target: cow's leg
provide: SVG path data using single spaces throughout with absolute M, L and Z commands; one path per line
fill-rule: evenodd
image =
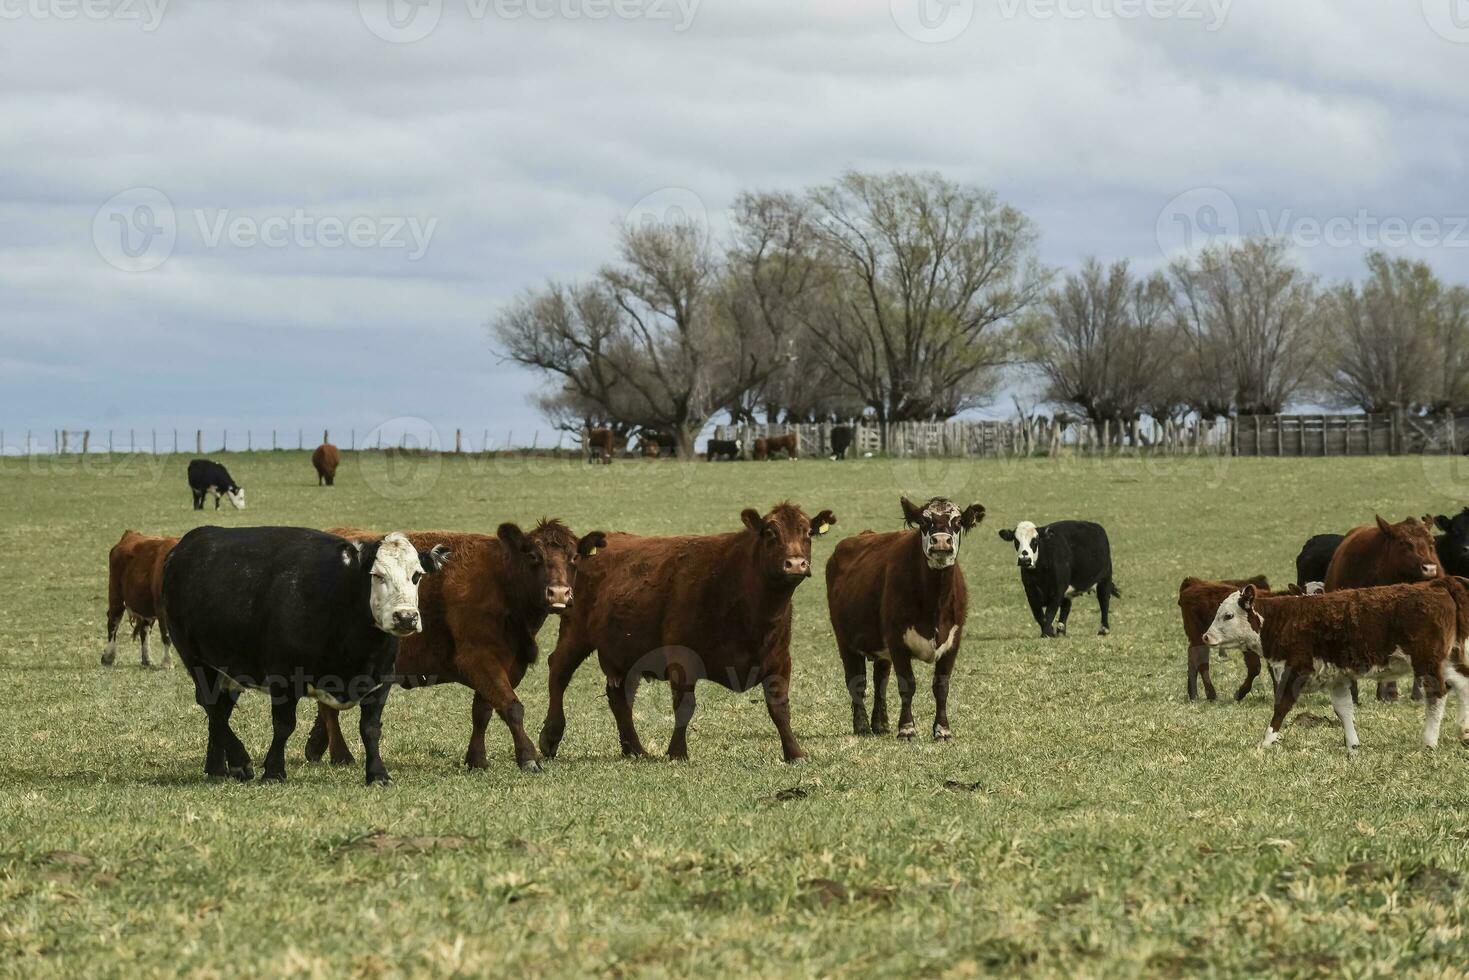
M 619 684 L 609 677 L 606 684 L 605 694 L 618 731 L 621 752 L 624 757 L 641 758 L 650 755 L 642 744 L 636 729 L 633 717 L 633 707 L 642 678 L 636 670 L 626 675 Z M 546 736 L 542 733 L 543 744 Z
M 1419 701 L 1423 700 L 1424 694 L 1424 686 L 1422 676 L 1415 673 L 1413 683 L 1410 694 L 1410 699 L 1414 701 Z
M 554 758 L 565 731 L 564 695 L 565 690 L 576 670 L 593 651 L 594 647 L 576 641 L 572 631 L 565 628 L 567 624 L 563 623 L 563 630 L 556 647 L 548 661 L 548 710 L 539 735 L 539 749 L 546 759 Z
M 297 695 L 292 691 L 273 691 L 271 711 L 272 723 L 272 741 L 264 761 L 263 782 L 286 782 L 285 755 L 286 744 L 297 723 Z
M 777 730 L 780 739 L 784 761 L 788 763 L 799 762 L 806 755 L 793 734 L 790 719 L 790 706 L 789 702 L 790 682 L 788 672 L 774 672 L 764 677 L 763 684 L 766 705 L 768 713 Z
M 210 728 L 206 764 L 206 774 L 219 778 L 233 778 L 243 783 L 254 779 L 254 771 L 247 751 L 230 727 L 229 721 L 238 699 L 238 693 L 231 691 L 221 691 L 210 703 L 204 705 Z
M 150 643 L 151 622 L 147 620 L 140 620 L 137 632 L 140 639 L 141 653 L 141 663 L 145 668 L 154 666 L 151 656 Z
M 1110 631 L 1109 611 L 1112 588 L 1112 579 L 1108 577 L 1096 585 L 1101 623 L 1097 635 L 1108 635 Z
M 391 684 L 385 682 L 362 699 L 359 705 L 360 709 L 359 731 L 366 760 L 366 785 L 390 785 L 392 781 L 381 758 L 379 747 L 381 731 L 381 718 L 386 699 L 391 689 Z
M 1427 749 L 1435 749 L 1438 743 L 1445 706 L 1445 685 L 1442 673 L 1443 669 L 1440 664 L 1437 672 L 1428 674 L 1424 677 L 1423 688 L 1425 709 L 1424 744 Z
M 455 663 L 462 681 L 475 691 L 476 697 L 472 710 L 473 729 L 465 763 L 471 768 L 485 768 L 483 739 L 484 724 L 488 719 L 486 707 L 492 708 L 506 724 L 512 739 L 517 764 L 523 771 L 541 772 L 540 754 L 524 729 L 524 709 L 508 677 L 487 648 L 461 649 Z
M 1187 690 L 1189 700 L 1198 700 L 1198 681 L 1202 679 L 1206 700 L 1214 701 L 1217 695 L 1211 680 L 1209 659 L 1212 651 L 1208 646 L 1200 644 L 1188 648 L 1188 667 Z
M 1040 624 L 1043 636 L 1053 638 L 1059 635 L 1053 625 L 1060 606 L 1060 599 L 1046 604 L 1043 611 L 1043 617 Z
M 911 656 L 904 650 L 892 652 L 894 671 L 897 675 L 900 701 L 900 715 L 898 724 L 897 737 L 903 740 L 912 740 L 916 734 L 916 728 L 913 716 L 912 705 L 916 682 L 914 675 Z
M 1379 681 L 1376 688 L 1376 697 L 1378 701 L 1392 702 L 1397 701 L 1399 697 L 1399 691 L 1395 680 Z
M 1071 609 L 1072 601 L 1070 597 L 1063 594 L 1059 602 L 1059 612 L 1056 627 L 1056 631 L 1058 635 L 1065 635 L 1067 631 L 1067 623 Z
M 688 678 L 680 665 L 670 665 L 669 674 L 669 683 L 674 715 L 674 725 L 669 745 L 666 754 L 669 759 L 683 761 L 688 760 L 687 739 L 687 727 L 696 709 L 696 679 Z
M 935 715 L 932 728 L 932 735 L 935 740 L 947 740 L 953 737 L 947 713 L 947 703 L 953 668 L 956 660 L 959 646 L 959 639 L 956 635 L 953 648 L 936 662 L 932 684 L 932 689 L 935 705 Z
M 1034 620 L 1041 629 L 1044 636 L 1046 628 L 1045 603 L 1040 593 L 1039 589 L 1025 582 L 1025 588 L 1027 599 Z
M 1457 720 L 1460 731 L 1460 740 L 1469 744 L 1469 677 L 1462 673 L 1458 666 L 1452 663 L 1445 666 L 1445 680 L 1448 686 L 1453 689 L 1457 700 Z
M 101 658 L 101 664 L 105 666 L 113 665 L 116 653 L 116 638 L 118 627 L 125 610 L 125 605 L 122 593 L 121 571 L 117 570 L 109 574 L 109 598 L 107 614 L 107 643 Z
M 868 719 L 866 705 L 867 681 L 867 665 L 866 658 L 843 647 L 839 647 L 847 687 L 851 701 L 853 734 L 861 736 L 871 734 L 871 725 Z
M 1287 664 L 1281 677 L 1278 696 L 1275 704 L 1271 722 L 1262 743 L 1265 748 L 1278 743 L 1283 724 L 1314 668 L 1310 667 L 1300 668 Z
M 193 501 L 193 510 L 203 510 L 206 493 L 202 490 L 191 490 Z
M 220 507 L 221 495 L 219 491 L 215 489 L 214 494 L 214 501 L 216 510 L 218 511 Z
M 892 666 L 890 660 L 879 657 L 873 661 L 873 704 L 870 728 L 872 734 L 887 734 L 890 730 L 888 718 L 886 695 Z
M 329 756 L 330 762 L 333 766 L 352 765 L 355 760 L 341 732 L 338 710 L 318 703 L 316 718 L 306 746 L 305 757 L 308 762 L 319 762 L 325 753 Z
M 1358 748 L 1359 742 L 1354 723 L 1354 710 L 1349 681 L 1340 679 L 1331 687 L 1330 696 L 1333 707 L 1343 727 L 1345 746 L 1349 752 L 1353 752 Z
M 1253 686 L 1261 671 L 1261 660 L 1259 655 L 1245 649 L 1242 653 L 1242 658 L 1246 668 L 1246 676 L 1234 695 L 1234 701 L 1239 702 L 1252 690 Z M 1273 671 L 1271 675 L 1273 689 L 1275 681 Z M 1208 648 L 1205 648 L 1205 657 L 1208 653 Z

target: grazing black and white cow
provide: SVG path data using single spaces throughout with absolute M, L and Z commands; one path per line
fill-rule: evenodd
M 1095 589 L 1099 603 L 1101 624 L 1098 635 L 1109 634 L 1109 599 L 1122 596 L 1114 583 L 1109 541 L 1105 530 L 1096 523 L 1084 521 L 1060 521 L 1041 527 L 1023 520 L 1013 529 L 999 530 L 999 537 L 1014 544 L 1023 585 L 1034 617 L 1046 638 L 1065 634 L 1073 597 Z M 1053 625 L 1059 610 L 1059 621 Z
M 295 727 L 297 700 L 307 696 L 336 709 L 359 704 L 368 785 L 391 782 L 379 754 L 380 720 L 401 638 L 421 630 L 417 588 L 422 576 L 437 571 L 448 557 L 447 548 L 420 554 L 402 533 L 392 533 L 378 541 L 359 543 L 312 529 L 275 527 L 240 528 L 200 527 L 183 536 L 164 563 L 163 602 L 176 650 L 194 680 L 196 700 L 208 716 L 207 775 L 247 781 L 253 777 L 250 757 L 229 726 L 230 716 L 243 689 L 263 690 L 271 697 L 273 738 L 264 762 L 264 780 L 285 780 L 285 743 Z
M 1307 540 L 1296 559 L 1297 578 L 1295 583 L 1304 591 L 1310 591 L 1309 586 L 1313 583 L 1324 583 L 1332 559 L 1346 535 L 1340 534 L 1317 534 Z
M 1469 508 L 1465 508 L 1458 514 L 1451 518 L 1445 515 L 1437 515 L 1434 519 L 1435 526 L 1445 533 L 1434 537 L 1435 549 L 1444 573 L 1451 576 L 1469 577 Z
M 852 427 L 848 426 L 836 426 L 831 429 L 830 436 L 830 442 L 833 460 L 844 460 L 847 452 L 853 443 L 854 435 Z
M 743 459 L 743 447 L 742 440 L 723 440 L 710 438 L 706 446 L 706 460 L 711 461 L 726 459 L 732 461 Z
M 227 496 L 235 509 L 245 509 L 245 499 L 243 490 L 236 484 L 224 466 L 211 460 L 195 459 L 188 464 L 188 480 L 193 496 L 193 509 L 202 511 L 207 493 L 213 491 L 215 498 L 216 511 L 219 509 L 221 495 Z

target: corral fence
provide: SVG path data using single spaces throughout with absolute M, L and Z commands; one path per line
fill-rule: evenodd
M 1469 415 L 1448 412 L 1432 415 L 1418 415 L 1397 411 L 1385 413 L 1346 415 L 1266 415 L 1242 416 L 1234 420 L 1232 450 L 1236 456 L 1321 456 L 1462 454 L 1469 442 Z
M 251 430 L 163 429 L 8 430 L 0 429 L 0 454 L 14 456 L 58 455 L 139 454 L 161 455 L 314 450 L 320 443 L 333 442 L 333 430 L 323 430 L 319 442 L 313 429 L 255 431 Z M 560 435 L 554 444 L 542 446 L 538 434 L 527 444 L 516 445 L 512 431 L 499 443 L 488 429 L 473 433 L 457 428 L 451 440 L 434 432 L 430 439 L 421 431 L 400 431 L 384 434 L 380 429 L 361 434 L 351 429 L 337 431 L 337 447 L 349 451 L 448 452 L 478 455 L 511 451 L 580 454 L 580 449 Z

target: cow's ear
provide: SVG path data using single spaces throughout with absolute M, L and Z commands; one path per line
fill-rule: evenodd
M 599 549 L 606 547 L 607 541 L 605 532 L 599 531 L 592 531 L 585 535 L 578 541 L 577 552 L 579 556 L 591 556 L 597 554 Z
M 1249 611 L 1253 606 L 1256 595 L 1256 591 L 1254 585 L 1246 585 L 1242 591 L 1239 603 L 1242 609 Z
M 1012 529 L 1003 528 L 998 531 L 999 538 L 1007 542 L 1013 543 L 1015 539 L 1015 536 Z
M 1289 595 L 1298 596 L 1306 595 L 1305 591 L 1296 583 L 1289 583 L 1288 588 Z
M 747 528 L 753 531 L 758 532 L 762 531 L 764 526 L 764 522 L 762 517 L 758 511 L 753 508 L 745 508 L 741 514 L 742 521 Z
M 1376 524 L 1381 533 L 1385 535 L 1391 535 L 1392 532 L 1391 527 L 1380 515 L 1376 515 L 1375 518 Z
M 810 533 L 812 537 L 817 536 L 827 533 L 831 525 L 837 522 L 837 520 L 833 513 L 828 509 L 823 509 L 812 519 Z
M 1435 522 L 1433 516 L 1425 513 L 1420 519 L 1421 523 L 1427 528 L 1432 528 Z
M 418 552 L 420 564 L 425 574 L 434 574 L 442 570 L 452 556 L 451 551 L 444 544 L 437 544 L 427 552 Z
M 1448 532 L 1451 528 L 1451 523 L 1449 518 L 1444 515 L 1438 515 L 1433 518 L 1433 522 L 1441 531 Z
M 961 525 L 964 530 L 969 530 L 981 523 L 985 515 L 985 506 L 975 503 L 966 508 L 961 517 Z
M 905 525 L 912 526 L 919 523 L 922 515 L 922 508 L 911 501 L 905 496 L 901 496 L 900 501 L 904 516 Z
M 518 552 L 524 550 L 528 544 L 528 540 L 520 527 L 512 522 L 504 522 L 497 528 L 497 535 L 499 540 L 512 550 Z

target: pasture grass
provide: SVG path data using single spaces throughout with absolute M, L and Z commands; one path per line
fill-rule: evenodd
M 248 511 L 190 511 L 185 459 L 0 460 L 0 669 L 0 972 L 34 976 L 520 974 L 966 975 L 995 972 L 1080 976 L 1462 974 L 1469 965 L 1469 759 L 1451 720 L 1436 754 L 1420 748 L 1420 707 L 1364 703 L 1358 719 L 1364 750 L 1349 760 L 1324 695 L 1307 696 L 1274 751 L 1256 748 L 1268 720 L 1268 681 L 1244 703 L 1187 703 L 1175 590 L 1183 575 L 1292 577 L 1294 552 L 1310 533 L 1461 506 L 1469 480 L 1453 459 L 895 461 L 886 459 L 725 464 L 625 461 L 603 468 L 555 460 L 345 457 L 337 488 L 317 489 L 306 453 L 222 456 L 247 491 Z M 471 694 L 458 686 L 394 693 L 385 713 L 384 754 L 396 785 L 368 791 L 361 772 L 301 761 L 310 708 L 303 704 L 285 786 L 213 784 L 202 777 L 205 725 L 182 670 L 142 670 L 135 644 L 120 643 L 116 668 L 102 669 L 107 550 L 125 527 L 178 534 L 200 522 L 474 529 L 555 514 L 579 531 L 716 532 L 739 527 L 739 510 L 784 499 L 835 510 L 840 523 L 814 546 L 816 573 L 795 598 L 793 717 L 810 762 L 787 767 L 759 697 L 701 685 L 687 764 L 621 760 L 595 660 L 582 667 L 568 696 L 570 723 L 560 756 L 538 777 L 517 771 L 503 725 L 491 723 L 489 771 L 464 771 Z M 835 540 L 866 528 L 896 528 L 899 492 L 983 502 L 990 515 L 960 551 L 972 602 L 952 695 L 953 743 L 855 737 L 826 613 L 822 568 Z M 1097 638 L 1094 600 L 1077 601 L 1070 638 L 1040 640 L 999 527 L 1069 517 L 1098 519 L 1111 531 L 1119 588 L 1111 637 Z M 647 745 L 666 745 L 672 719 L 666 689 L 646 684 L 636 712 Z M 545 710 L 545 659 L 555 642 L 554 621 L 541 634 L 542 658 L 520 688 L 534 738 Z M 234 722 L 258 762 L 268 742 L 268 713 L 259 697 L 244 700 Z M 932 719 L 928 669 L 919 664 L 918 730 Z M 1234 659 L 1215 668 L 1221 696 L 1242 676 Z

